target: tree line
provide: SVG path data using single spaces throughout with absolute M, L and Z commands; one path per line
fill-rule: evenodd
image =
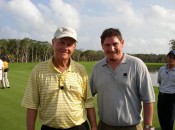
M 48 59 L 53 56 L 52 44 L 46 41 L 40 41 L 34 40 L 27 38 L 23 38 L 25 39 L 0 39 L 0 55 L 8 57 L 9 61 L 12 62 L 21 63 L 36 62 L 40 62 Z M 72 56 L 72 59 L 76 61 L 96 61 L 100 60 L 105 56 L 102 50 L 91 50 L 75 49 L 75 50 Z M 164 54 L 130 54 L 137 57 L 141 59 L 145 62 L 150 63 L 165 63 L 166 61 L 166 55 Z M 169 41 L 170 50 L 175 50 L 175 39 L 174 41 L 173 39 Z

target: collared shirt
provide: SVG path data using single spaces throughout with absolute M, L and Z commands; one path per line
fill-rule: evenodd
M 38 109 L 39 111 L 40 119 L 42 124 L 47 125 L 51 127 L 58 128 L 69 128 L 81 124 L 87 120 L 87 113 L 86 108 L 93 108 L 93 98 L 90 89 L 88 81 L 88 77 L 85 68 L 81 65 L 71 60 L 69 68 L 65 72 L 61 73 L 53 64 L 51 58 L 50 60 L 40 63 L 34 68 L 30 77 L 28 83 L 24 97 L 22 102 L 22 106 L 33 109 Z
M 0 58 L 0 80 L 2 80 L 2 70 L 4 66 L 3 62 Z
M 0 70 L 2 70 L 4 66 L 4 64 L 2 60 L 0 58 Z
M 168 70 L 167 65 L 163 66 L 159 69 L 158 75 L 159 91 L 163 93 L 174 94 L 175 94 L 175 67 L 171 69 L 169 69 Z
M 155 102 L 155 97 L 152 82 L 149 73 L 145 64 L 139 59 L 135 57 L 125 54 L 124 55 L 120 65 L 113 70 L 107 63 L 105 58 L 100 61 L 94 66 L 90 80 L 90 85 L 94 96 L 97 92 L 98 100 L 98 112 L 100 120 L 101 120 L 105 123 L 111 126 L 126 126 L 139 124 L 142 120 L 142 102 L 145 103 Z

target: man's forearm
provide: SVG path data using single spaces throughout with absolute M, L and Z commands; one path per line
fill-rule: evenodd
M 29 109 L 28 107 L 26 114 L 26 120 L 27 130 L 35 130 L 35 125 L 37 114 L 37 110 L 33 109 Z
M 91 128 L 92 130 L 96 130 L 97 128 L 96 118 L 95 109 L 93 108 L 87 108 L 87 114 L 89 122 L 91 126 Z
M 143 104 L 144 110 L 144 125 L 148 125 L 152 126 L 153 116 L 153 103 L 145 103 Z

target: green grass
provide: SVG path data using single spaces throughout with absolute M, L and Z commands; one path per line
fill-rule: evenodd
M 153 66 L 151 67 L 156 66 L 162 66 L 166 64 L 164 63 L 146 63 L 147 66 Z
M 25 130 L 25 108 L 21 107 L 21 103 L 24 93 L 27 82 L 28 79 L 32 69 L 36 64 L 37 63 L 10 63 L 9 66 L 10 70 L 9 71 L 8 76 L 10 83 L 11 88 L 9 89 L 0 89 L 0 130 Z M 155 130 L 160 130 L 159 124 L 157 116 L 157 102 L 155 102 L 154 113 L 154 125 L 157 129 Z M 86 68 L 89 76 L 95 62 L 81 62 Z M 39 130 L 40 128 L 40 124 L 38 120 L 37 121 L 36 126 L 36 130 Z M 95 102 L 96 114 L 97 112 L 97 108 L 96 97 L 94 101 Z M 158 90 L 155 86 L 155 92 L 157 98 Z M 98 114 L 97 116 L 97 121 L 98 119 Z
M 26 64 L 18 63 L 10 63 L 9 66 L 10 69 L 8 73 L 8 76 L 10 84 L 11 89 L 5 88 L 7 89 L 0 89 L 0 130 L 25 130 L 25 110 L 22 106 L 21 108 L 21 103 L 24 93 L 27 81 L 31 72 L 31 70 L 34 66 L 35 64 L 30 63 Z
M 152 68 L 152 69 L 156 68 L 156 69 L 160 68 L 160 67 L 165 65 L 165 63 L 146 63 L 147 66 Z

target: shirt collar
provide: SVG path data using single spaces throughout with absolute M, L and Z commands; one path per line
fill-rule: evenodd
M 165 67 L 168 71 L 169 68 L 168 67 L 168 64 L 166 64 Z M 175 72 L 175 67 L 174 67 L 169 70 L 174 70 Z
M 48 65 L 48 69 L 51 71 L 53 71 L 61 73 L 54 65 L 53 62 L 53 56 L 50 60 L 49 58 Z M 68 68 L 67 68 L 65 72 L 68 72 L 75 71 L 75 65 L 73 64 L 75 64 L 73 60 L 70 58 L 70 64 Z
M 121 63 L 123 64 L 127 63 L 127 56 L 129 56 L 125 53 L 123 53 L 123 57 Z M 108 65 L 107 62 L 107 57 L 106 57 L 102 59 L 102 66 L 104 66 Z
M 127 63 L 127 59 L 128 55 L 125 53 L 123 53 L 123 57 L 121 62 L 123 63 L 121 64 L 126 64 Z

